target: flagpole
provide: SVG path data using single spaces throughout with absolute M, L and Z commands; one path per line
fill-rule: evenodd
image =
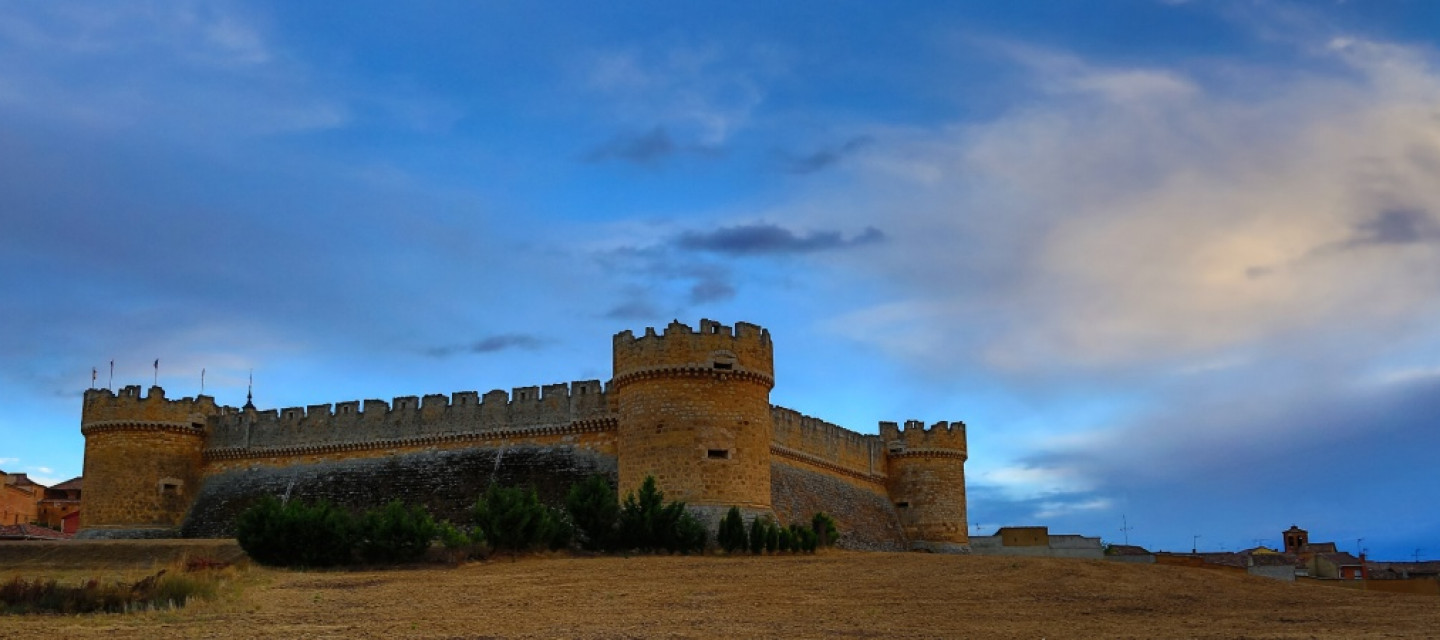
M 159 359 L 157 358 L 154 362 L 154 378 L 152 386 L 158 386 L 158 367 Z
M 113 391 L 113 382 L 114 362 L 113 358 L 110 363 L 109 377 L 107 381 L 107 390 Z
M 206 369 L 202 368 L 201 377 L 201 385 L 200 392 L 202 396 L 204 393 L 205 370 Z

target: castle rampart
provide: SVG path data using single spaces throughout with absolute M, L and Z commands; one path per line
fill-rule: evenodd
M 879 436 L 865 435 L 784 407 L 771 406 L 771 414 L 773 429 L 772 452 L 786 463 L 810 466 L 836 473 L 841 473 L 855 480 L 877 484 L 882 491 L 886 477 L 885 449 Z
M 535 483 L 548 500 L 560 500 L 568 483 L 594 473 L 608 474 L 624 494 L 652 475 L 670 498 L 684 500 L 702 517 L 713 520 L 732 504 L 752 515 L 773 514 L 786 522 L 799 521 L 822 509 L 839 517 L 845 545 L 860 548 L 965 550 L 964 464 L 966 456 L 964 423 L 882 423 L 878 435 L 866 435 L 768 402 L 774 384 L 773 345 L 768 331 L 747 322 L 730 327 L 704 319 L 696 330 L 675 321 L 659 335 L 650 327 L 639 337 L 626 330 L 614 336 L 614 375 L 608 383 L 590 380 L 499 390 L 347 401 L 263 410 L 218 406 L 209 396 L 168 400 L 158 386 L 143 398 L 138 387 L 87 391 L 81 425 L 86 438 L 86 490 L 82 507 L 82 536 L 98 537 L 164 534 L 226 535 L 238 511 L 262 494 L 279 492 L 361 506 L 398 496 L 424 504 L 443 517 L 461 517 L 488 482 Z

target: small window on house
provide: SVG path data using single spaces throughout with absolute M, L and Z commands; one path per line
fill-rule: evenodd
M 159 484 L 159 488 L 161 495 L 170 496 L 175 496 L 180 494 L 181 482 L 174 480 L 162 480 Z
M 910 504 L 907 500 L 895 503 L 897 508 L 909 508 Z
M 716 361 L 718 362 L 713 363 L 713 368 L 717 370 L 733 370 L 733 363 L 725 362 L 720 362 Z
M 709 449 L 706 456 L 710 459 L 730 459 L 730 450 L 726 449 Z

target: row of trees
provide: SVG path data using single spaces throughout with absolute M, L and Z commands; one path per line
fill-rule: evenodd
M 647 477 L 640 489 L 620 500 L 605 476 L 593 476 L 569 489 L 562 509 L 543 504 L 534 490 L 492 484 L 471 510 L 473 523 L 462 525 L 436 521 L 420 506 L 408 506 L 398 501 L 357 515 L 328 503 L 283 502 L 268 496 L 242 514 L 237 522 L 237 537 L 242 547 L 255 561 L 269 565 L 323 567 L 355 562 L 378 563 L 409 562 L 421 558 L 437 538 L 453 561 L 500 552 L 514 554 L 546 548 L 556 550 L 576 545 L 594 552 L 701 553 L 707 545 L 707 528 L 678 501 L 666 502 L 654 479 Z M 720 524 L 717 542 L 727 553 L 811 552 L 836 540 L 835 521 L 822 513 L 816 514 L 809 528 L 798 525 L 783 527 L 768 518 L 755 518 L 747 529 L 739 509 L 732 507 Z
M 748 532 L 739 508 L 733 506 L 719 524 L 717 532 L 717 544 L 729 554 L 748 552 L 753 554 L 787 552 L 802 552 L 813 553 L 819 547 L 832 545 L 837 538 L 836 522 L 822 511 L 813 516 L 810 528 L 792 522 L 788 527 L 780 525 L 767 517 L 757 517 L 751 521 Z

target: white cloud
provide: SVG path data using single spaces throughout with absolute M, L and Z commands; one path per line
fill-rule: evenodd
M 754 112 L 764 100 L 763 80 L 775 72 L 774 56 L 764 48 L 738 52 L 716 46 L 685 46 L 664 48 L 615 50 L 588 55 L 583 73 L 588 89 L 604 98 L 615 116 L 623 126 L 639 129 L 661 126 L 679 132 L 683 138 L 705 147 L 721 146 L 734 134 L 748 125 Z
M 890 238 L 889 255 L 850 267 L 879 273 L 897 284 L 894 300 L 855 312 L 836 323 L 912 362 L 974 364 L 1016 371 L 1133 368 L 1164 362 L 1178 372 L 1253 360 L 1252 349 L 1423 329 L 1440 310 L 1432 293 L 1440 283 L 1440 242 L 1376 240 L 1370 229 L 1389 212 L 1403 211 L 1424 221 L 1440 219 L 1440 76 L 1426 64 L 1430 51 L 1353 41 L 1331 50 L 1331 75 L 1271 71 L 1261 98 L 1251 86 L 1206 86 L 1174 70 L 1101 68 L 1063 55 L 1022 54 L 1044 96 L 991 121 L 918 130 L 876 130 L 874 149 L 855 161 L 854 188 L 795 207 L 801 215 L 839 217 L 848 225 L 880 223 Z

